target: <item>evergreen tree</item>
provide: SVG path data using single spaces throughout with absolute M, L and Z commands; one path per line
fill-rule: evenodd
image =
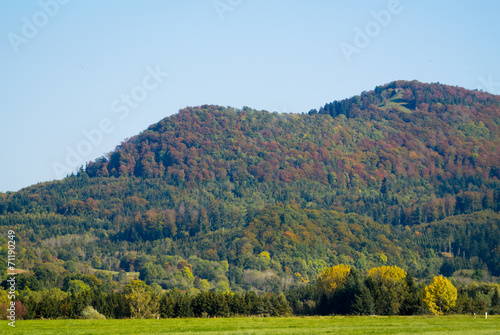
M 413 277 L 411 275 L 407 275 L 406 279 L 405 277 L 407 290 L 400 310 L 401 315 L 417 315 L 425 313 L 425 308 L 423 304 L 422 297 L 422 290 L 419 289 L 415 282 Z
M 499 291 L 498 287 L 494 287 L 494 292 L 491 299 L 491 313 L 494 314 L 500 314 L 500 300 Z
M 375 310 L 373 298 L 369 290 L 362 281 L 358 279 L 355 283 L 354 288 L 353 286 L 354 298 L 350 307 L 350 314 L 355 315 L 373 315 Z
M 162 318 L 173 318 L 174 316 L 174 310 L 175 302 L 170 292 L 166 292 L 160 297 L 159 302 L 159 311 Z

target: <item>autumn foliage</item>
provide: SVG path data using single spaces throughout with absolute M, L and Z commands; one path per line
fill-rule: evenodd
M 440 274 L 450 276 L 463 269 L 494 276 L 500 276 L 500 96 L 436 83 L 426 84 L 415 81 L 395 81 L 350 98 L 329 103 L 306 114 L 291 114 L 209 105 L 185 108 L 121 143 L 111 152 L 85 165 L 63 180 L 37 184 L 16 192 L 0 193 L 0 231 L 15 230 L 21 244 L 18 267 L 30 272 L 30 285 L 40 288 L 61 277 L 63 272 L 112 271 L 136 272 L 149 284 L 156 284 L 165 289 L 202 290 L 236 288 L 275 292 L 314 280 L 323 269 L 342 263 L 364 272 L 376 267 L 368 276 L 375 301 L 397 301 L 375 312 L 394 313 L 404 307 L 404 301 L 390 298 L 398 295 L 410 275 L 420 280 Z M 6 274 L 7 246 L 1 245 L 0 269 Z M 359 287 L 356 277 L 348 285 Z M 407 278 L 394 264 L 406 271 Z
M 405 270 L 397 266 L 383 266 L 379 267 L 373 268 L 368 271 L 367 276 L 374 278 L 375 280 L 384 281 L 401 281 L 406 278 L 407 274 Z
M 430 285 L 425 287 L 424 295 L 423 300 L 426 305 L 431 312 L 436 315 L 442 315 L 448 313 L 455 306 L 457 298 L 457 291 L 456 287 L 452 284 L 450 280 L 443 276 L 435 276 L 433 281 Z
M 343 264 L 339 264 L 330 268 L 328 268 L 322 271 L 317 280 L 317 285 L 320 291 L 328 295 L 333 295 L 337 289 L 343 287 L 352 269 L 348 266 Z

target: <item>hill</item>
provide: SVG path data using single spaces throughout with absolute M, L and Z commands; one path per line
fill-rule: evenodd
M 282 114 L 209 105 L 185 108 L 117 146 L 113 152 L 88 164 L 64 180 L 39 184 L 14 193 L 0 194 L 0 226 L 3 232 L 15 230 L 19 239 L 20 267 L 29 270 L 44 268 L 62 276 L 66 272 L 92 272 L 100 268 L 103 278 L 120 270 L 140 272 L 141 279 L 169 288 L 189 289 L 205 279 L 213 286 L 228 285 L 234 288 L 274 291 L 314 279 L 325 266 L 341 263 L 354 265 L 361 270 L 384 264 L 401 266 L 418 278 L 465 269 L 480 271 L 482 276 L 500 275 L 500 245 L 498 225 L 500 214 L 500 96 L 438 84 L 396 81 L 345 100 L 329 103 L 306 114 Z M 192 278 L 181 270 L 188 266 Z

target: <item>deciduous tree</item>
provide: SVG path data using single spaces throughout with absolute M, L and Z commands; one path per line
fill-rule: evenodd
M 450 280 L 443 276 L 435 276 L 433 281 L 430 285 L 425 287 L 423 300 L 426 305 L 431 312 L 436 315 L 442 315 L 449 312 L 455 305 L 457 298 L 457 291 L 456 287 L 452 284 Z

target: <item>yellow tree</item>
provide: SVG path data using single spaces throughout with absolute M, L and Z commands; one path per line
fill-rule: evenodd
M 324 269 L 317 279 L 317 286 L 320 291 L 325 293 L 330 296 L 334 294 L 337 289 L 343 287 L 351 271 L 350 267 L 344 264 L 340 264 L 332 267 Z
M 457 290 L 451 282 L 450 280 L 443 276 L 436 276 L 431 284 L 424 289 L 424 295 L 423 300 L 431 312 L 436 315 L 442 315 L 448 312 L 455 306 L 457 298 Z
M 191 271 L 189 267 L 185 266 L 184 267 L 182 270 L 182 276 L 188 280 L 189 284 L 193 284 L 194 280 L 194 276 Z
M 368 271 L 368 276 L 376 280 L 381 281 L 394 281 L 399 282 L 406 278 L 407 274 L 405 270 L 396 266 L 383 266 L 379 267 L 373 268 Z

